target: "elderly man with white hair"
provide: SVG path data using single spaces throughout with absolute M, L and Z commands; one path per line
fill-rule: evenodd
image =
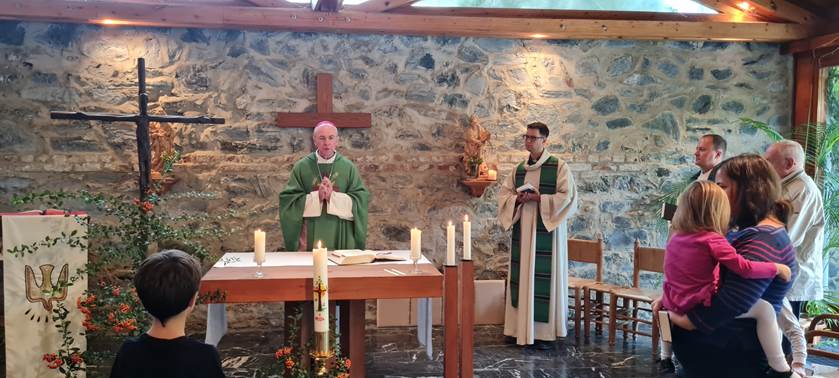
M 799 270 L 798 277 L 787 294 L 787 298 L 791 304 L 791 308 L 783 307 L 779 321 L 793 347 L 793 368 L 797 370 L 803 367 L 806 357 L 806 350 L 803 334 L 798 323 L 802 304 L 809 300 L 819 300 L 823 298 L 823 266 L 822 251 L 825 225 L 822 194 L 815 182 L 804 172 L 805 154 L 800 143 L 790 140 L 783 140 L 772 145 L 767 149 L 764 157 L 769 161 L 781 179 L 784 198 L 792 203 L 793 211 L 787 223 L 788 234 L 795 249 Z M 790 324 L 793 320 L 796 324 Z
M 364 249 L 366 244 L 368 202 L 369 194 L 355 165 L 337 151 L 339 141 L 337 128 L 331 121 L 322 121 L 315 126 L 313 133 L 313 139 L 315 150 L 295 163 L 285 188 L 279 195 L 280 207 L 280 220 L 285 242 L 285 251 L 312 250 L 316 241 L 321 241 L 324 247 L 330 250 L 339 249 Z

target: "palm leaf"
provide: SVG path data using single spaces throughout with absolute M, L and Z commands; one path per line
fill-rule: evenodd
M 833 127 L 833 125 L 828 126 L 830 127 L 826 127 L 826 131 L 818 158 L 818 166 L 823 169 L 829 155 L 832 153 L 837 142 L 839 142 L 839 127 Z
M 785 137 L 769 126 L 765 123 L 748 118 L 740 118 L 741 125 L 749 127 L 757 130 L 762 132 L 774 142 L 780 141 L 785 139 Z

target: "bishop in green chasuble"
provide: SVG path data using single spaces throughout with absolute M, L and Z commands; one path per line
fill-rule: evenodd
M 286 186 L 279 196 L 280 208 L 280 219 L 286 251 L 311 250 L 319 240 L 328 250 L 342 249 L 364 249 L 366 244 L 369 191 L 365 187 L 355 165 L 336 151 L 337 145 L 337 129 L 329 122 L 320 122 L 314 132 L 316 150 L 295 163 Z
M 526 145 L 531 152 L 530 161 L 521 163 L 505 180 L 498 194 L 499 207 L 498 214 L 499 221 L 505 230 L 511 230 L 512 239 L 505 311 L 504 334 L 515 338 L 518 345 L 534 344 L 534 340 L 551 341 L 567 335 L 568 286 L 567 239 L 567 220 L 576 212 L 577 194 L 574 179 L 566 163 L 545 151 L 539 138 L 543 140 L 547 137 L 547 130 L 539 134 L 539 129 L 528 126 L 528 134 L 525 138 Z M 526 184 L 536 188 L 535 193 L 521 194 L 516 190 Z

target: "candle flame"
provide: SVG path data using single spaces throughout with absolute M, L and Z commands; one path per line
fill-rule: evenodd
M 320 249 L 322 248 L 321 243 L 321 241 L 318 241 L 317 248 Z
M 449 221 L 448 224 L 448 226 L 452 226 L 452 221 Z
M 464 216 L 464 221 L 467 222 L 469 221 L 468 214 Z

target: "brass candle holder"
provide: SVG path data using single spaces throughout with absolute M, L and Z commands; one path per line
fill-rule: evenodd
M 314 375 L 319 377 L 328 375 L 331 368 L 329 361 L 335 355 L 329 347 L 329 332 L 315 332 L 314 335 L 315 341 L 313 350 L 311 354 L 313 361 L 312 367 L 314 372 Z

